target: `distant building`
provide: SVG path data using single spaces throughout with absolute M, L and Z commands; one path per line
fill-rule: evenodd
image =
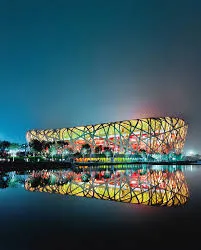
M 30 142 L 35 139 L 42 141 L 63 141 L 68 142 L 68 147 L 72 149 L 75 152 L 80 151 L 83 144 L 89 144 L 93 153 L 98 147 L 100 148 L 109 147 L 114 153 L 129 153 L 131 154 L 136 152 L 145 151 L 148 153 L 168 153 L 170 152 L 181 153 L 184 146 L 188 126 L 185 121 L 179 118 L 167 117 L 163 117 L 161 118 L 149 118 L 128 120 L 113 122 L 67 128 L 39 130 L 36 129 L 27 131 L 26 136 L 27 141 Z

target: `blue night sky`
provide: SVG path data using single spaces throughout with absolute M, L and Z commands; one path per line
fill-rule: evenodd
M 17 142 L 25 142 L 25 134 L 27 130 L 32 129 L 57 128 L 138 118 L 165 116 L 178 116 L 185 119 L 189 124 L 188 134 L 185 148 L 194 150 L 201 153 L 201 100 L 200 96 L 201 90 L 200 82 L 201 76 L 201 0 L 172 0 L 167 1 L 119 0 L 75 0 L 71 1 L 31 0 L 0 0 L 0 7 L 0 95 L 1 113 L 0 138 Z

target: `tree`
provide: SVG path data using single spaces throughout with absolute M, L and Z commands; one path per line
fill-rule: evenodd
M 82 156 L 80 152 L 76 152 L 73 154 L 73 158 L 80 158 Z
M 61 140 L 60 140 L 56 142 L 60 148 L 63 148 L 65 144 L 65 142 Z
M 6 157 L 7 155 L 6 149 L 8 149 L 11 143 L 8 141 L 3 140 L 5 141 L 0 141 L 0 154 L 2 157 Z
M 7 148 L 10 150 L 16 150 L 16 151 L 21 149 L 21 145 L 17 143 L 10 143 L 9 147 Z
M 27 143 L 23 143 L 25 144 L 21 144 L 20 147 L 23 151 L 24 150 L 25 157 L 27 154 L 27 150 L 29 146 Z
M 50 142 L 49 153 L 51 156 L 53 160 L 53 157 L 57 154 L 57 150 L 55 142 L 52 142 L 51 144 Z
M 91 149 L 90 145 L 86 143 L 87 144 L 83 144 L 81 149 L 80 152 L 81 153 L 83 157 L 87 155 L 90 155 L 91 153 Z
M 143 160 L 147 160 L 147 154 L 145 149 L 140 149 L 139 152 L 141 155 L 143 159 Z
M 29 143 L 29 145 L 31 149 L 34 153 L 35 154 L 36 153 L 40 153 L 40 155 L 43 149 L 43 143 L 40 141 L 36 139 L 35 139 L 33 140 Z
M 100 145 L 95 147 L 95 152 L 96 154 L 100 154 L 102 151 L 102 146 Z
M 64 148 L 62 154 L 65 160 L 67 157 L 69 160 L 69 155 L 72 154 L 72 150 L 69 148 Z
M 7 150 L 11 144 L 9 141 L 7 141 L 3 140 L 5 141 L 0 141 L 0 149 L 3 153 L 4 152 L 6 148 Z
M 57 142 L 57 150 L 58 148 L 61 156 L 61 158 L 63 158 L 64 151 L 68 145 L 68 142 L 67 142 L 60 140 L 58 141 Z
M 113 152 L 112 152 L 111 148 L 107 147 L 104 147 L 104 153 L 107 158 L 112 157 L 113 156 Z
M 21 145 L 17 143 L 10 143 L 9 148 L 8 146 L 9 152 L 9 156 L 10 154 L 13 158 L 13 162 L 14 160 L 16 155 L 20 153 Z

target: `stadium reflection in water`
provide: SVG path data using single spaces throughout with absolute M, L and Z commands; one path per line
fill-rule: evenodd
M 114 168 L 114 166 L 90 167 L 77 168 L 64 170 L 53 170 L 49 171 L 45 170 L 41 171 L 33 171 L 28 177 L 25 182 L 25 189 L 29 191 L 34 191 L 54 193 L 66 195 L 72 195 L 93 198 L 116 201 L 129 203 L 149 205 L 166 206 L 177 206 L 186 204 L 189 198 L 189 192 L 187 183 L 182 169 L 178 167 L 168 166 L 141 166 L 129 168 L 129 166 L 123 168 L 123 167 Z

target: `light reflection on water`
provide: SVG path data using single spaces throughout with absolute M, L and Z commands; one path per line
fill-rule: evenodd
M 152 248 L 153 244 L 155 249 L 160 246 L 170 246 L 174 238 L 174 248 L 183 249 L 188 249 L 191 244 L 199 241 L 199 230 L 195 229 L 201 224 L 201 187 L 200 183 L 201 177 L 201 166 L 149 166 L 143 165 L 135 166 L 128 166 L 124 166 L 124 170 L 117 166 L 112 167 L 114 171 L 122 173 L 132 173 L 140 170 L 167 171 L 171 174 L 178 171 L 183 175 L 189 191 L 189 198 L 183 206 L 149 206 L 145 205 L 120 202 L 113 202 L 109 200 L 96 199 L 85 197 L 80 197 L 69 195 L 61 195 L 57 193 L 39 192 L 29 192 L 24 187 L 25 180 L 27 180 L 33 175 L 33 171 L 25 172 L 16 172 L 2 173 L 0 178 L 1 182 L 0 195 L 0 236 L 2 240 L 0 249 L 4 250 L 15 249 L 65 249 L 68 241 L 68 246 L 73 244 L 73 249 L 81 248 L 85 246 L 89 248 L 102 249 L 106 245 L 116 249 L 123 249 L 129 246 L 133 246 L 133 242 L 142 249 Z M 107 166 L 102 166 L 101 171 L 111 171 Z M 89 170 L 84 168 L 80 168 L 81 173 Z M 51 173 L 57 173 L 57 170 L 52 170 Z M 92 173 L 95 168 L 91 168 Z M 66 169 L 60 173 L 66 172 Z
M 66 195 L 73 195 L 85 197 L 116 201 L 138 204 L 176 206 L 185 204 L 188 200 L 189 196 L 188 187 L 183 172 L 179 169 L 171 168 L 173 169 L 163 168 L 159 166 L 155 166 L 152 168 L 148 168 L 145 166 L 139 167 L 133 168 L 118 169 L 110 168 L 104 169 L 103 167 L 97 169 L 90 167 L 83 169 L 79 168 L 55 171 L 49 171 L 45 170 L 41 171 L 33 171 L 31 175 L 27 179 L 25 183 L 25 189 L 29 191 L 34 191 L 54 193 Z

